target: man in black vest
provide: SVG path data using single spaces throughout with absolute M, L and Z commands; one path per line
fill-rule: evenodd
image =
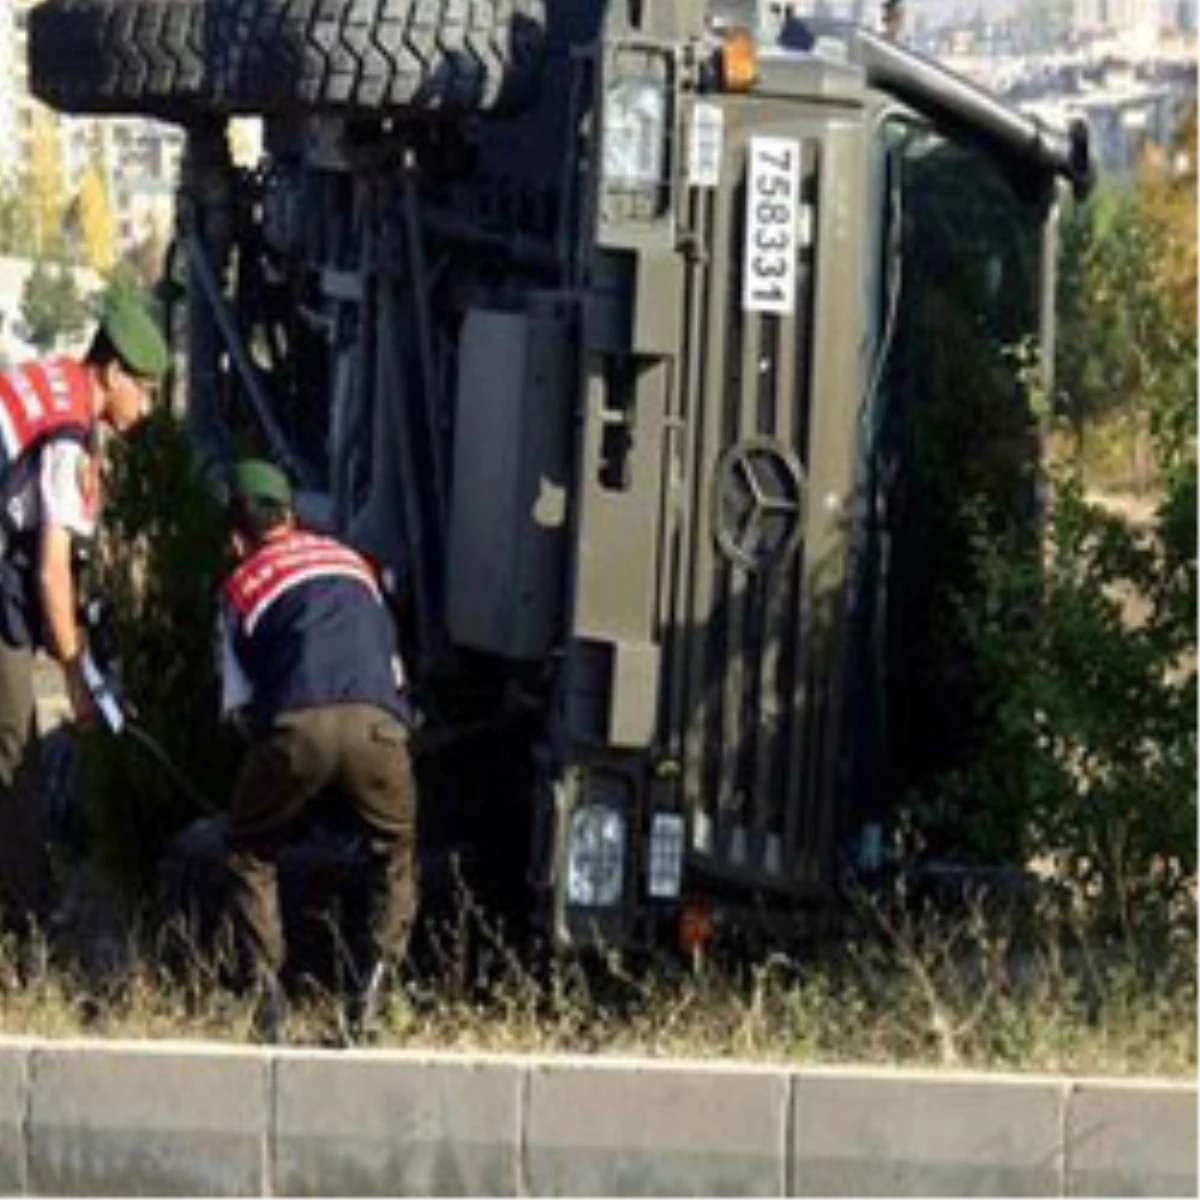
M 277 977 L 286 957 L 278 900 L 275 860 L 295 821 L 317 795 L 331 788 L 349 803 L 366 830 L 371 867 L 366 963 L 350 1016 L 354 1033 L 370 1032 L 388 966 L 404 957 L 415 908 L 415 793 L 401 699 L 402 669 L 374 569 L 362 556 L 336 540 L 297 529 L 288 479 L 270 463 L 251 459 L 236 465 L 231 482 L 232 543 L 238 563 L 224 584 L 221 607 L 223 712 L 237 715 L 252 741 L 234 788 L 230 809 L 231 907 L 243 964 L 252 971 L 261 990 L 260 1030 L 270 1041 L 280 1037 L 284 1002 Z
M 21 934 L 47 915 L 50 903 L 50 874 L 41 825 L 40 775 L 32 658 L 42 648 L 60 664 L 74 720 L 86 726 L 95 718 L 83 671 L 84 643 L 72 566 L 74 546 L 94 538 L 101 509 L 100 430 L 127 433 L 147 415 L 152 390 L 168 370 L 168 348 L 154 319 L 130 292 L 109 295 L 96 332 L 84 357 L 54 355 L 0 372 L 0 907 L 4 926 Z

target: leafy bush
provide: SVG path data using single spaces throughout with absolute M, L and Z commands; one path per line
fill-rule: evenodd
M 1134 190 L 1111 190 L 1069 215 L 1065 230 L 1064 313 L 1059 346 L 1058 415 L 1074 436 L 1055 439 L 1068 450 L 1053 470 L 1042 562 L 1021 558 L 979 522 L 974 544 L 984 590 L 960 601 L 957 621 L 978 660 L 979 701 L 990 715 L 979 751 L 930 790 L 911 813 L 917 841 L 934 829 L 968 858 L 1038 860 L 1072 885 L 1074 895 L 1101 924 L 1130 936 L 1136 927 L 1193 914 L 1196 861 L 1196 332 L 1187 289 L 1178 286 L 1181 238 L 1177 207 L 1164 202 L 1155 188 L 1196 189 L 1193 181 L 1154 178 Z M 1122 433 L 1133 481 L 1155 491 L 1132 517 L 1087 489 L 1094 477 L 1087 433 L 1115 423 Z
M 200 792 L 220 805 L 228 791 L 239 748 L 218 721 L 218 684 L 214 654 L 214 598 L 223 560 L 223 524 L 219 510 L 196 469 L 184 427 L 169 411 L 159 410 L 126 442 L 116 447 L 107 484 L 104 540 L 95 575 L 98 590 L 112 602 L 123 691 L 136 710 L 138 723 L 159 743 L 182 774 Z M 83 776 L 94 849 L 103 866 L 131 889 L 143 891 L 165 839 L 197 812 L 195 803 L 136 739 L 93 736 L 85 747 Z
M 21 315 L 30 332 L 29 336 L 32 343 L 44 352 L 51 350 L 59 341 L 76 339 L 84 330 L 89 320 L 88 309 L 79 292 L 72 269 L 61 261 L 53 272 L 45 261 L 38 258 L 27 280 L 21 298 Z
M 1125 448 L 1124 481 L 1142 489 L 1154 482 L 1154 472 L 1177 473 L 1195 468 L 1196 331 L 1196 183 L 1194 169 L 1178 176 L 1163 158 L 1148 158 L 1136 183 L 1105 185 L 1088 204 L 1071 209 L 1064 224 L 1060 298 L 1057 413 L 1071 424 L 1079 450 L 1086 454 L 1095 431 L 1118 431 Z M 1190 163 L 1197 161 L 1195 112 L 1183 128 L 1177 151 Z
M 1005 615 L 1030 592 L 1029 567 L 1016 565 L 986 547 L 989 602 L 961 615 L 980 654 L 986 702 L 994 716 L 980 754 L 947 787 L 942 800 L 962 811 L 964 840 L 993 836 L 998 821 L 1022 860 L 1039 859 L 1077 887 L 1077 895 L 1100 921 L 1128 933 L 1155 916 L 1168 919 L 1189 896 L 1196 869 L 1196 803 L 1195 516 L 1173 498 L 1144 529 L 1085 500 L 1078 474 L 1066 470 L 1057 483 L 1038 613 L 1016 629 Z M 991 821 L 975 822 L 978 807 L 986 808 Z

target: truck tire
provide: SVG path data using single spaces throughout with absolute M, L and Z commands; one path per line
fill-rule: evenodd
M 212 39 L 210 8 L 203 0 L 47 0 L 31 10 L 29 20 L 29 80 L 32 93 L 55 109 L 75 113 L 114 115 L 140 113 L 178 119 L 207 111 L 211 104 L 210 68 Z
M 544 28 L 544 0 L 227 0 L 233 24 L 221 37 L 226 49 L 219 91 L 237 110 L 269 113 L 302 109 L 379 113 L 409 110 L 483 111 L 516 106 L 536 77 Z
M 75 113 L 146 114 L 186 120 L 195 115 L 327 111 L 381 115 L 412 110 L 485 111 L 517 106 L 536 79 L 545 24 L 543 0 L 43 0 L 30 14 L 30 85 L 35 95 L 57 108 Z

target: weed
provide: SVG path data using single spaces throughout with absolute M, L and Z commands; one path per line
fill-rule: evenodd
M 389 995 L 376 1045 L 472 1052 L 560 1052 L 754 1060 L 791 1065 L 852 1063 L 1084 1073 L 1190 1075 L 1196 1067 L 1196 941 L 1194 925 L 1181 924 L 1170 941 L 1146 945 L 1103 938 L 1056 905 L 1023 915 L 977 897 L 954 914 L 913 903 L 901 895 L 855 897 L 848 934 L 798 957 L 774 955 L 759 962 L 689 965 L 672 958 L 634 972 L 616 955 L 569 959 L 520 954 L 480 908 L 467 901 L 444 928 L 429 932 L 430 950 Z M 54 958 L 46 943 L 0 946 L 0 1024 L 7 1032 L 37 1035 L 252 1040 L 252 1003 L 223 989 L 221 961 L 197 949 L 167 970 L 160 954 L 162 939 L 133 931 L 110 973 L 92 976 Z M 344 1045 L 347 1036 L 338 994 L 307 978 L 296 986 L 289 1015 L 288 1040 L 302 1045 Z

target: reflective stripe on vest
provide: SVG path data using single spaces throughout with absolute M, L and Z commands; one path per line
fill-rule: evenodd
M 95 423 L 91 381 L 87 369 L 75 360 L 60 356 L 18 366 L 0 374 L 0 436 L 6 464 L 13 464 L 34 444 L 59 428 L 73 426 L 88 429 Z
M 379 592 L 373 571 L 365 559 L 349 548 L 331 539 L 308 533 L 294 532 L 263 546 L 237 568 L 226 584 L 226 595 L 247 637 L 251 636 L 258 622 L 273 603 L 289 590 L 308 581 L 325 578 L 353 578 L 364 584 L 378 600 Z

